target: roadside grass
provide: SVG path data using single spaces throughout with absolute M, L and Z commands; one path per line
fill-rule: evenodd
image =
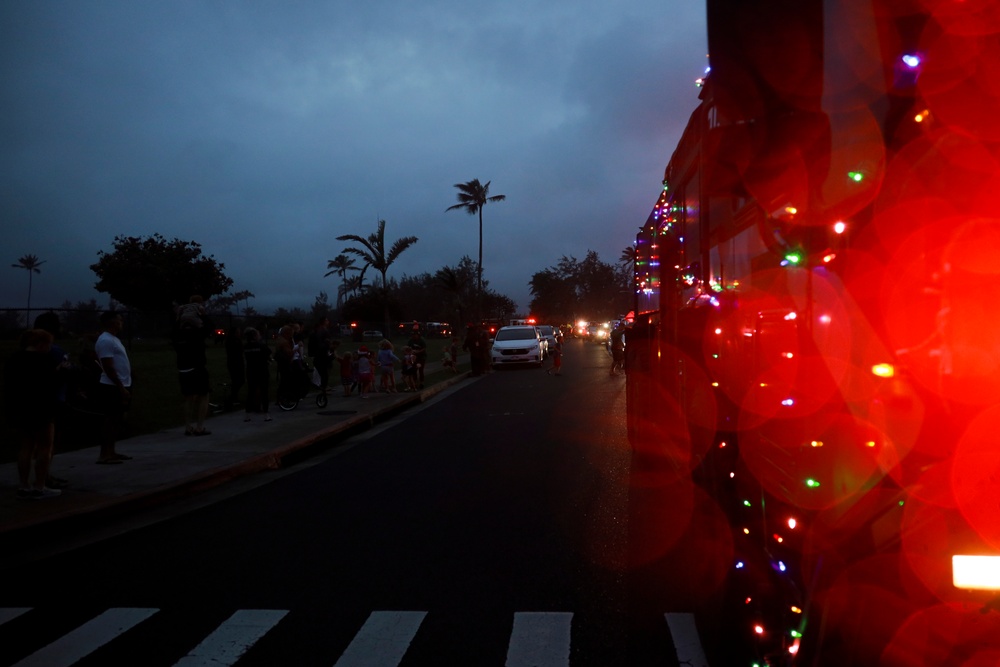
M 127 342 L 133 373 L 133 398 L 131 408 L 127 416 L 123 438 L 165 430 L 183 425 L 182 404 L 176 370 L 174 351 L 168 339 L 144 339 Z M 208 342 L 206 348 L 209 374 L 212 385 L 210 402 L 214 405 L 222 406 L 229 394 L 230 380 L 226 366 L 225 345 Z M 0 462 L 7 463 L 16 460 L 18 445 L 15 433 L 5 421 L 0 432 Z M 427 364 L 438 364 L 450 339 L 426 339 L 428 349 Z M 97 444 L 92 437 L 78 436 L 58 444 L 57 451 L 69 451 Z M 355 342 L 344 337 L 337 352 L 355 351 L 363 344 L 371 350 L 376 350 L 378 341 Z M 445 381 L 455 374 L 445 370 L 438 370 L 425 375 L 425 387 Z M 74 362 L 85 343 L 61 339 L 60 343 Z M 5 366 L 7 358 L 17 347 L 17 341 L 0 341 L 0 368 Z M 392 339 L 395 354 L 400 358 L 407 338 Z M 468 356 L 459 350 L 459 373 L 469 369 Z M 339 383 L 337 366 L 331 368 L 331 386 L 336 389 Z M 272 369 L 271 402 L 275 399 L 276 384 Z M 245 387 L 239 393 L 240 402 L 245 396 Z

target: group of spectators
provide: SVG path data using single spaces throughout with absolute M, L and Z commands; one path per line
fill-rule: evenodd
M 98 419 L 99 464 L 120 464 L 132 458 L 116 451 L 116 442 L 120 420 L 131 400 L 131 366 L 126 349 L 118 337 L 124 325 L 121 314 L 109 311 L 100 315 L 101 334 L 96 341 L 91 355 L 81 357 L 79 364 L 73 364 L 65 350 L 57 342 L 60 324 L 58 316 L 50 311 L 36 317 L 33 327 L 22 334 L 17 350 L 10 355 L 3 369 L 3 384 L 6 422 L 16 435 L 17 443 L 18 499 L 41 500 L 59 496 L 70 482 L 51 473 L 55 442 L 65 435 L 68 425 L 71 397 L 88 394 L 88 406 Z
M 42 313 L 21 337 L 16 351 L 9 356 L 3 371 L 6 422 L 17 436 L 18 498 L 30 500 L 58 497 L 70 482 L 51 474 L 54 446 L 69 424 L 70 398 L 85 397 L 87 413 L 96 418 L 93 431 L 99 444 L 98 465 L 119 465 L 132 458 L 115 449 L 123 418 L 131 403 L 132 366 L 128 351 L 119 337 L 125 324 L 122 314 L 110 310 L 99 315 L 101 332 L 92 349 L 74 362 L 57 342 L 61 322 L 55 312 Z M 277 393 L 300 391 L 304 383 L 329 393 L 330 375 L 336 361 L 345 397 L 357 391 L 363 397 L 375 390 L 374 374 L 380 374 L 379 391 L 396 392 L 395 370 L 398 364 L 405 392 L 423 389 L 428 348 L 417 324 L 399 358 L 388 340 L 382 340 L 375 355 L 363 344 L 355 351 L 340 351 L 341 340 L 332 334 L 329 320 L 324 318 L 308 333 L 298 323 L 281 326 L 272 351 L 263 333 L 252 327 L 231 327 L 225 336 L 229 389 L 225 404 L 230 409 L 237 407 L 242 387 L 247 386 L 244 402 L 247 422 L 257 415 L 270 422 L 272 362 L 277 368 Z M 186 437 L 211 435 L 204 423 L 209 413 L 211 388 L 205 344 L 215 331 L 198 296 L 193 296 L 188 303 L 176 308 L 171 336 L 176 362 Z M 472 348 L 473 371 L 480 375 L 489 366 L 489 336 L 483 331 Z M 456 337 L 444 353 L 443 367 L 456 370 L 458 349 Z M 307 359 L 311 359 L 313 371 L 309 374 Z

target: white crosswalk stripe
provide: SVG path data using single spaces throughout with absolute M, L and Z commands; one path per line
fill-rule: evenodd
M 0 608 L 0 626 L 31 610 L 31 608 Z
M 685 613 L 666 613 L 665 617 L 672 637 L 679 663 L 693 667 L 709 667 L 702 647 L 693 614 Z
M 398 612 L 376 611 L 371 614 L 366 622 L 337 662 L 334 667 L 393 667 L 398 665 L 410 644 L 427 612 L 404 611 Z
M 230 667 L 258 640 L 279 622 L 289 612 L 286 610 L 238 610 L 186 656 L 176 663 L 174 667 Z
M 108 610 L 21 661 L 16 663 L 15 667 L 68 667 L 156 613 L 159 609 L 135 608 L 113 608 Z
M 404 658 L 427 615 L 426 611 L 373 611 L 335 663 L 334 667 L 397 667 Z M 515 612 L 508 644 L 505 667 L 570 667 L 573 612 Z M 19 661 L 14 667 L 69 667 L 157 613 L 157 608 L 111 608 Z M 174 667 L 233 667 L 263 637 L 280 623 L 290 612 L 286 610 L 244 610 L 236 611 L 177 662 Z M 664 617 L 676 654 L 676 664 L 694 667 L 709 667 L 692 613 L 665 613 Z M 0 626 L 34 610 L 28 607 L 0 608 Z M 673 655 L 663 664 L 674 664 Z M 194 638 L 187 647 L 199 641 Z
M 570 650 L 572 613 L 554 612 L 519 612 L 515 614 L 513 629 L 508 648 L 506 667 L 568 667 Z

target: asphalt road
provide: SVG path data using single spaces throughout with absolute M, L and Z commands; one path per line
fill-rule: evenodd
M 629 666 L 699 664 L 697 640 L 686 627 L 712 607 L 697 570 L 704 553 L 684 548 L 715 528 L 711 520 L 692 520 L 691 497 L 660 481 L 654 466 L 637 467 L 624 434 L 624 377 L 608 377 L 609 358 L 600 346 L 569 340 L 560 377 L 535 369 L 506 369 L 472 381 L 385 427 L 344 444 L 332 454 L 293 470 L 259 476 L 250 487 L 194 510 L 4 573 L 0 601 L 0 664 L 283 665 L 336 665 L 346 667 L 445 665 Z

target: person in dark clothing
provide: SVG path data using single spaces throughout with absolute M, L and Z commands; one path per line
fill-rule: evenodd
M 17 463 L 19 482 L 17 498 L 27 500 L 39 500 L 59 496 L 61 492 L 46 485 L 52 454 L 55 415 L 56 367 L 50 355 L 52 336 L 44 330 L 30 329 L 22 335 L 18 350 L 11 354 L 4 367 L 3 380 L 7 424 L 18 433 L 19 445 Z M 34 461 L 34 483 L 29 482 Z
M 424 379 L 427 356 L 427 347 L 426 342 L 420 333 L 419 326 L 415 324 L 410 338 L 407 344 L 411 349 L 414 355 L 416 363 L 416 380 L 418 389 L 424 388 Z
M 228 374 L 230 379 L 230 390 L 224 407 L 227 411 L 235 408 L 239 403 L 239 393 L 246 380 L 245 364 L 243 350 L 243 341 L 240 328 L 232 325 L 226 333 L 225 340 L 226 361 Z
M 471 375 L 478 376 L 484 372 L 483 360 L 483 356 L 480 349 L 481 344 L 480 339 L 480 327 L 475 327 L 470 324 L 467 328 L 465 340 L 463 342 L 462 348 L 470 353 L 470 361 Z
M 487 374 L 491 372 L 491 352 L 492 346 L 489 333 L 486 328 L 481 327 L 479 331 L 479 342 L 478 351 L 481 357 L 481 361 L 482 373 Z
M 198 436 L 211 435 L 205 427 L 204 422 L 208 414 L 210 385 L 205 348 L 205 342 L 212 329 L 206 318 L 202 315 L 199 326 L 188 325 L 175 327 L 173 338 L 180 387 L 183 400 L 183 415 L 186 436 Z
M 625 329 L 623 323 L 618 322 L 610 335 L 610 344 L 612 356 L 612 363 L 609 374 L 613 376 L 618 375 L 624 368 L 624 356 L 625 346 L 624 339 Z
M 320 378 L 320 388 L 324 393 L 328 391 L 329 375 L 332 364 L 331 347 L 332 335 L 329 328 L 330 323 L 328 318 L 322 317 L 309 338 L 308 353 L 313 360 L 313 365 Z
M 63 445 L 66 441 L 69 424 L 69 409 L 68 400 L 69 384 L 72 368 L 67 352 L 56 342 L 59 337 L 61 325 L 58 315 L 52 311 L 48 311 L 37 316 L 34 323 L 34 328 L 46 331 L 52 336 L 52 341 L 49 354 L 56 371 L 56 386 L 53 398 L 55 402 L 55 412 L 53 442 L 53 456 L 56 449 Z M 50 463 L 46 486 L 55 489 L 64 489 L 70 485 L 69 481 L 52 474 L 52 467 Z
M 246 373 L 247 395 L 245 407 L 246 415 L 244 421 L 250 422 L 253 414 L 263 414 L 265 421 L 271 421 L 269 410 L 270 401 L 269 390 L 271 351 L 261 337 L 260 333 L 255 328 L 247 328 L 244 333 L 244 343 L 243 350 Z

